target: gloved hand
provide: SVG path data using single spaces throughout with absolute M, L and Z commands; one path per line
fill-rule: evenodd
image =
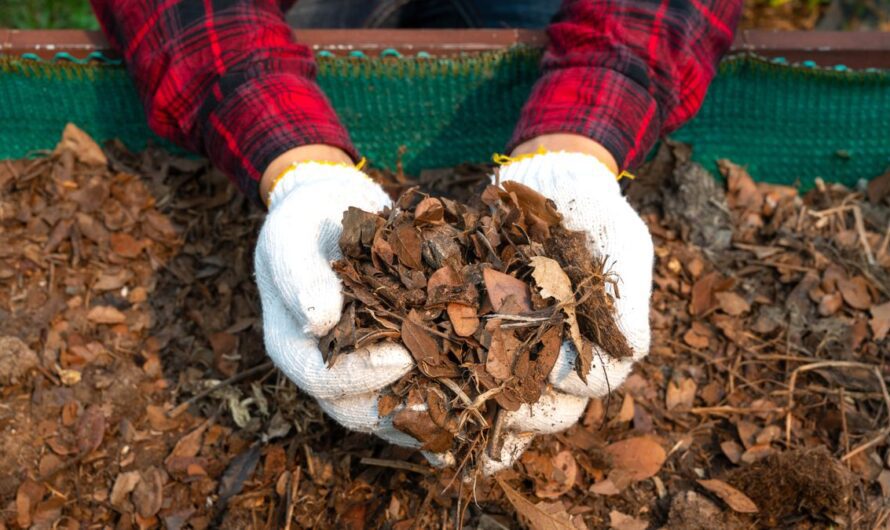
M 330 264 L 341 256 L 338 244 L 343 213 L 351 206 L 375 213 L 390 205 L 390 199 L 382 189 L 361 171 L 351 166 L 306 162 L 289 169 L 274 187 L 270 195 L 268 215 L 260 232 L 255 254 L 255 270 L 262 303 L 265 345 L 271 359 L 297 386 L 318 401 L 325 412 L 349 429 L 376 434 L 392 443 L 415 447 L 420 446 L 416 440 L 394 428 L 390 419 L 378 418 L 377 399 L 380 390 L 406 374 L 413 366 L 413 359 L 405 348 L 394 343 L 379 343 L 339 357 L 331 367 L 325 366 L 317 341 L 339 321 L 343 304 L 341 285 Z
M 504 443 L 499 460 L 484 456 L 483 471 L 490 474 L 511 466 L 528 446 L 536 434 L 557 432 L 571 427 L 583 413 L 589 398 L 603 396 L 619 387 L 627 377 L 634 363 L 648 354 L 650 342 L 649 310 L 654 254 L 652 239 L 645 224 L 621 194 L 616 176 L 593 156 L 579 153 L 553 152 L 521 159 L 503 166 L 499 173 L 500 181 L 512 180 L 530 187 L 554 201 L 568 229 L 587 232 L 589 249 L 597 259 L 607 259 L 606 268 L 618 276 L 620 298 L 615 298 L 616 320 L 633 352 L 633 357 L 617 359 L 595 346 L 591 369 L 585 384 L 575 370 L 576 351 L 568 341 L 563 344 L 556 364 L 550 375 L 551 389 L 534 406 L 523 405 L 518 411 L 508 414 L 504 426 Z

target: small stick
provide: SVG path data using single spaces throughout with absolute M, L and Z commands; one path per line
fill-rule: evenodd
M 502 432 L 505 421 L 505 416 L 502 410 L 498 410 L 496 418 L 491 433 L 487 450 L 489 455 L 492 459 L 500 461 L 500 456 L 503 446 Z
M 481 230 L 477 229 L 475 233 L 478 235 L 483 244 L 486 248 L 491 256 L 492 260 L 492 264 L 499 270 L 503 270 L 503 264 L 496 253 L 487 237 L 483 234 Z
M 786 406 L 786 423 L 785 428 L 786 448 L 791 448 L 791 431 L 795 389 L 797 378 L 800 373 L 821 368 L 858 368 L 871 370 L 879 381 L 888 415 L 888 420 L 890 420 L 890 395 L 879 368 L 873 365 L 851 361 L 821 361 L 797 367 L 792 373 L 789 381 L 788 394 L 788 402 Z M 852 451 L 852 454 L 868 448 L 860 446 Z M 890 432 L 890 426 L 882 432 L 884 437 Z
M 890 245 L 890 223 L 889 221 L 883 237 L 876 254 L 877 258 L 879 258 L 886 254 L 888 250 L 888 245 Z
M 841 414 L 842 432 L 842 439 L 846 453 L 850 453 L 850 444 L 848 427 L 846 414 L 845 399 L 844 386 L 838 388 L 839 406 Z
M 846 461 L 856 455 L 876 445 L 885 441 L 890 434 L 890 428 L 885 428 L 876 436 L 870 440 L 858 446 L 843 456 L 840 460 L 842 461 Z
M 166 413 L 167 418 L 175 418 L 182 414 L 191 405 L 219 389 L 241 381 L 262 371 L 274 368 L 273 362 L 269 361 L 253 367 L 245 371 L 230 377 L 205 390 L 200 392 Z
M 875 258 L 871 246 L 868 241 L 866 232 L 860 207 L 855 205 L 852 209 L 854 216 L 855 226 L 861 243 L 864 249 L 868 263 L 873 267 L 876 263 Z
M 432 471 L 428 467 L 404 461 L 382 459 L 367 457 L 362 457 L 359 462 L 366 465 L 403 470 L 418 473 L 424 475 L 430 475 Z
M 742 407 L 724 406 L 714 406 L 712 407 L 694 407 L 688 410 L 691 414 L 707 415 L 711 414 L 718 415 L 741 414 L 760 413 L 767 412 L 761 408 Z
M 298 465 L 295 472 L 291 477 L 289 491 L 286 492 L 287 496 L 286 525 L 285 530 L 290 530 L 293 518 L 293 512 L 294 512 L 301 479 L 301 466 Z

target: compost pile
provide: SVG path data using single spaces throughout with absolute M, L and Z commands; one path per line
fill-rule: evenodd
M 613 318 L 613 299 L 606 291 L 606 282 L 618 281 L 603 273 L 604 265 L 590 258 L 584 233 L 566 230 L 552 201 L 520 183 L 508 181 L 499 186 L 488 186 L 475 201 L 465 204 L 450 199 L 425 196 L 413 188 L 401 195 L 392 208 L 378 214 L 351 208 L 345 212 L 339 245 L 344 257 L 332 265 L 342 281 L 347 302 L 341 320 L 319 343 L 328 363 L 336 363 L 337 356 L 383 340 L 401 342 L 413 356 L 417 369 L 392 386 L 377 402 L 381 418 L 393 414 L 393 426 L 421 441 L 423 450 L 439 453 L 451 451 L 458 461 L 474 464 L 476 453 L 486 447 L 499 460 L 498 414 L 500 410 L 513 411 L 540 398 L 565 336 L 578 352 L 576 368 L 582 380 L 587 378 L 593 355 L 592 342 L 622 357 L 631 353 Z
M 255 238 L 264 215 L 203 161 L 174 156 L 156 146 L 134 154 L 115 141 L 100 147 L 71 126 L 57 149 L 24 160 L 0 161 L 0 528 L 80 528 L 85 524 L 124 528 L 375 528 L 568 529 L 881 528 L 890 516 L 890 401 L 886 353 L 890 347 L 890 173 L 854 189 L 819 182 L 802 196 L 793 188 L 754 182 L 742 167 L 721 160 L 721 181 L 690 160 L 688 148 L 667 142 L 627 190 L 650 229 L 655 245 L 651 351 L 610 399 L 592 400 L 578 425 L 561 434 L 538 437 L 513 468 L 490 480 L 464 481 L 458 466 L 435 471 L 418 452 L 340 428 L 269 363 L 263 348 L 259 302 L 251 265 Z M 502 272 L 528 286 L 531 311 L 556 311 L 553 325 L 571 342 L 566 313 L 555 300 L 542 295 L 533 269 L 504 238 L 495 247 L 499 268 L 470 224 L 449 213 L 448 199 L 490 217 L 491 205 L 471 205 L 488 186 L 488 166 L 463 166 L 421 173 L 419 179 L 374 172 L 394 198 L 419 185 L 408 202 L 380 217 L 410 216 L 419 236 L 448 225 L 463 234 L 461 266 Z M 446 304 L 436 319 L 425 320 L 427 302 L 413 308 L 441 351 L 432 367 L 455 364 L 459 374 L 448 378 L 474 399 L 488 391 L 461 363 L 487 374 L 490 351 L 479 338 L 493 319 L 517 338 L 536 330 L 493 315 L 484 279 L 472 276 L 479 307 L 464 299 L 452 312 L 475 309 L 479 324 L 472 336 L 457 336 Z M 387 327 L 356 306 L 355 338 L 396 340 L 409 313 L 374 297 L 377 304 L 404 320 L 376 311 Z M 441 379 L 412 373 L 425 404 L 432 387 L 443 393 L 458 420 L 467 406 Z M 441 200 L 443 224 L 415 224 L 420 204 L 430 196 Z M 406 292 L 395 257 L 391 270 L 378 261 L 380 276 Z M 345 256 L 358 272 L 375 260 L 359 237 L 361 257 Z M 404 266 L 407 281 L 421 271 L 429 284 L 436 268 L 426 264 L 421 246 L 422 269 Z M 464 434 L 483 443 L 474 412 L 466 414 Z M 331 356 L 351 355 L 348 334 L 329 345 Z M 524 224 L 529 237 L 500 223 L 518 249 L 535 237 Z M 500 404 L 493 397 L 479 411 L 488 424 Z M 580 282 L 563 266 L 577 296 Z M 455 435 L 451 449 L 468 447 Z

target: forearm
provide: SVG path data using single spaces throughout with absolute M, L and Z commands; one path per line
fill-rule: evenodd
M 239 0 L 226 3 L 211 2 L 146 0 L 140 2 L 117 0 L 91 0 L 106 33 L 123 55 L 145 108 L 149 124 L 155 132 L 179 145 L 207 156 L 217 167 L 232 176 L 239 188 L 255 200 L 259 200 L 259 182 L 270 165 L 284 154 L 300 146 L 323 144 L 333 146 L 355 158 L 354 148 L 329 103 L 315 82 L 315 64 L 311 50 L 294 42 L 279 3 L 273 0 Z
M 565 3 L 548 31 L 550 43 L 542 63 L 542 75 L 523 111 L 510 146 L 518 146 L 535 137 L 557 133 L 569 133 L 589 138 L 607 149 L 621 169 L 635 165 L 643 159 L 658 137 L 680 126 L 697 112 L 720 58 L 730 45 L 741 7 L 741 0 L 577 0 Z

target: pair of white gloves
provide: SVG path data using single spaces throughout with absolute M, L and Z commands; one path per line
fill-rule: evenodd
M 392 204 L 386 193 L 366 175 L 356 168 L 310 162 L 297 165 L 278 182 L 270 196 L 268 216 L 261 230 L 255 254 L 256 275 L 262 303 L 266 349 L 274 362 L 297 386 L 316 399 L 327 414 L 349 429 L 374 434 L 394 444 L 419 448 L 417 440 L 393 427 L 391 416 L 379 418 L 376 402 L 382 390 L 413 369 L 412 355 L 402 346 L 394 343 L 380 343 L 338 358 L 334 365 L 326 368 L 317 341 L 338 322 L 343 304 L 342 286 L 329 264 L 342 256 L 338 247 L 343 212 L 351 206 L 375 213 Z M 527 185 L 554 201 L 568 228 L 587 232 L 590 251 L 596 258 L 603 258 L 618 277 L 620 297 L 616 299 L 617 322 L 633 351 L 633 358 L 614 359 L 605 350 L 594 356 L 587 383 L 582 382 L 575 369 L 576 352 L 565 342 L 550 377 L 551 385 L 536 404 L 524 405 L 506 417 L 501 455 L 485 456 L 481 468 L 487 475 L 511 466 L 538 434 L 556 433 L 574 425 L 582 414 L 590 397 L 601 397 L 622 384 L 636 361 L 648 354 L 650 339 L 649 314 L 654 247 L 646 226 L 622 195 L 615 175 L 594 157 L 579 153 L 555 152 L 532 156 L 504 165 L 500 170 L 500 181 L 512 180 Z M 450 454 L 423 453 L 435 466 L 454 463 Z

